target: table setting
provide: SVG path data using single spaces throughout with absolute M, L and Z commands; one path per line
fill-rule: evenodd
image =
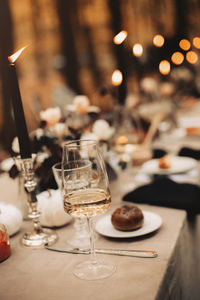
M 185 182 L 180 183 L 175 176 L 185 175 L 198 168 L 197 157 L 193 158 L 191 154 L 184 155 L 192 148 L 180 148 L 180 153 L 174 156 L 163 147 L 155 148 L 154 140 L 159 132 L 159 125 L 165 120 L 166 115 L 161 114 L 158 107 L 149 121 L 149 127 L 146 132 L 134 116 L 125 110 L 116 127 L 116 120 L 104 120 L 98 109 L 91 105 L 86 96 L 82 95 L 76 96 L 72 105 L 66 107 L 69 114 L 64 114 L 57 106 L 40 112 L 40 124 L 36 130 L 28 135 L 17 78 L 14 69 L 14 61 L 10 57 L 12 80 L 15 87 L 12 98 L 18 100 L 18 105 L 13 104 L 18 136 L 13 140 L 12 151 L 13 156 L 8 160 L 1 163 L 3 173 L 0 182 L 4 196 L 19 213 L 19 220 L 14 231 L 8 231 L 11 252 L 3 260 L 1 265 L 3 272 L 11 273 L 10 281 L 1 279 L 3 287 L 0 294 L 7 295 L 5 299 L 11 299 L 15 293 L 22 299 L 37 297 L 39 299 L 49 298 L 54 299 L 56 290 L 60 299 L 64 299 L 68 290 L 68 296 L 75 299 L 83 296 L 91 300 L 95 292 L 96 299 L 108 298 L 113 299 L 129 299 L 133 296 L 137 299 L 162 299 L 166 286 L 171 283 L 167 280 L 171 275 L 171 263 L 182 251 L 184 235 L 188 230 L 186 222 L 187 213 L 199 214 L 199 185 Z M 20 189 L 24 190 L 23 200 L 26 199 L 28 209 L 26 217 L 15 204 L 19 189 L 19 178 L 21 178 Z M 12 289 L 8 290 L 8 284 L 13 282 L 19 280 L 17 290 Z M 25 292 L 20 292 L 25 278 L 27 283 Z M 40 284 L 40 276 L 44 290 L 34 290 Z M 9 191 L 5 190 L 4 182 L 9 182 Z M 3 223 L 9 228 L 7 220 L 2 219 Z M 2 208 L 0 216 L 7 213 Z M 198 173 L 195 173 L 195 180 L 198 181 Z M 188 248 L 189 238 L 184 243 Z M 141 174 L 146 175 L 145 179 L 141 179 Z M 114 290 L 110 290 L 111 285 L 115 286 Z M 53 291 L 47 286 L 54 286 Z M 184 289 L 181 283 L 179 288 Z M 174 264 L 178 270 L 178 265 Z

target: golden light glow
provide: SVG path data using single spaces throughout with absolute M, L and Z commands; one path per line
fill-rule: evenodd
M 22 48 L 16 52 L 12 55 L 8 57 L 8 58 L 10 62 L 10 63 L 14 63 L 23 51 L 27 46 L 26 46 Z
M 188 51 L 186 54 L 186 59 L 189 63 L 194 64 L 197 62 L 198 58 L 197 54 L 193 51 Z
M 157 47 L 162 47 L 164 45 L 164 41 L 165 41 L 163 36 L 159 34 L 158 34 L 154 36 L 153 40 L 153 44 Z
M 172 56 L 171 55 L 171 60 L 174 64 L 178 65 L 182 64 L 182 63 L 184 60 L 184 55 L 180 52 L 174 52 Z
M 160 62 L 159 66 L 159 70 L 162 75 L 166 75 L 169 74 L 170 70 L 171 69 L 170 64 L 167 60 L 164 60 Z
M 126 33 L 128 32 L 124 30 L 120 32 L 113 38 L 114 43 L 118 45 L 122 43 L 126 38 L 128 33 Z
M 193 39 L 193 43 L 194 47 L 197 47 L 195 48 L 200 49 L 200 38 L 198 37 L 194 37 Z
M 135 45 L 134 43 L 133 50 L 133 54 L 137 57 L 138 57 L 142 56 L 143 52 L 143 48 L 141 44 L 137 43 Z
M 114 86 L 118 86 L 122 83 L 123 79 L 123 76 L 121 71 L 119 70 L 115 70 L 112 75 L 112 83 Z
M 190 41 L 186 39 L 182 39 L 179 43 L 180 48 L 186 51 L 190 49 L 191 45 Z

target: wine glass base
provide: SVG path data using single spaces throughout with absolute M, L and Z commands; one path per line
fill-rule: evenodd
M 76 266 L 73 272 L 75 276 L 81 279 L 86 280 L 97 280 L 106 278 L 111 276 L 116 270 L 116 266 L 111 264 L 109 262 L 99 261 L 95 262 L 97 263 L 93 263 L 90 261 L 86 261 Z
M 24 234 L 22 239 L 22 243 L 24 246 L 31 247 L 41 247 L 48 243 L 48 245 L 52 245 L 58 240 L 58 236 L 57 233 L 49 229 L 41 229 L 43 230 L 39 233 L 29 232 Z

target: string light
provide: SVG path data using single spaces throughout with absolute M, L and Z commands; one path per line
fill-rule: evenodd
M 169 74 L 170 70 L 171 69 L 170 64 L 167 60 L 164 60 L 160 62 L 159 66 L 159 70 L 162 75 L 166 75 Z
M 112 83 L 114 86 L 118 86 L 122 83 L 123 79 L 123 76 L 121 71 L 119 70 L 115 70 L 112 75 Z
M 190 49 L 191 45 L 190 41 L 186 39 L 182 39 L 179 43 L 180 48 L 186 51 Z
M 198 58 L 197 54 L 193 51 L 188 51 L 186 54 L 186 59 L 189 63 L 194 64 L 197 62 Z
M 172 56 L 171 55 L 171 60 L 175 65 L 179 65 L 183 63 L 182 62 L 184 61 L 184 55 L 180 52 L 174 52 Z
M 198 37 L 194 37 L 193 39 L 193 43 L 194 47 L 197 47 L 195 48 L 200 49 L 200 38 Z
M 154 36 L 153 40 L 153 44 L 157 47 L 162 47 L 163 46 L 165 41 L 163 36 L 159 34 L 158 34 Z
M 120 31 L 115 37 L 114 35 L 113 42 L 118 45 L 122 43 L 126 38 L 128 34 L 127 31 L 124 30 Z
M 141 44 L 137 43 L 135 45 L 134 43 L 133 50 L 133 54 L 137 57 L 138 57 L 142 56 L 143 52 L 143 48 Z

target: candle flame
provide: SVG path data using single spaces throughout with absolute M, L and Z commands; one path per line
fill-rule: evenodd
M 17 59 L 23 51 L 27 46 L 26 46 L 22 48 L 16 52 L 12 55 L 8 57 L 10 63 L 13 64 Z

